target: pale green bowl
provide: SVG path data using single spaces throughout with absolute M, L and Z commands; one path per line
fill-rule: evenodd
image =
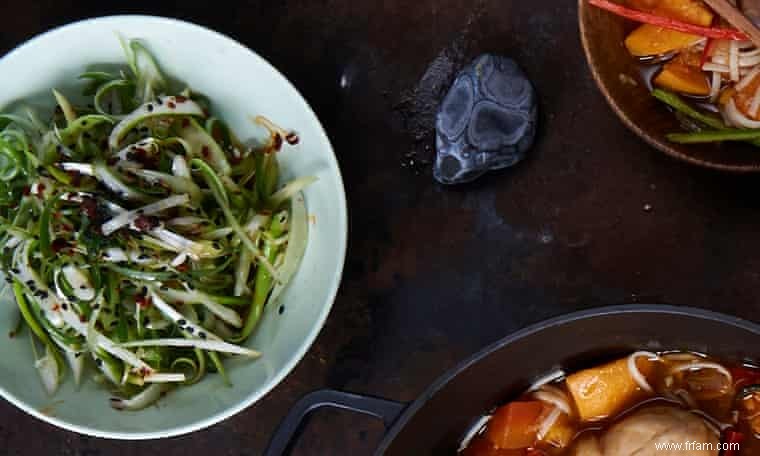
M 233 387 L 226 387 L 219 376 L 211 375 L 197 385 L 173 392 L 155 406 L 140 412 L 118 412 L 109 406 L 109 393 L 91 380 L 85 381 L 77 391 L 70 376 L 54 398 L 46 394 L 34 369 L 30 344 L 26 336 L 11 340 L 7 336 L 17 316 L 14 302 L 6 296 L 0 304 L 0 388 L 0 395 L 33 416 L 63 428 L 88 435 L 119 439 L 145 439 L 171 437 L 201 429 L 225 419 L 253 404 L 278 384 L 304 356 L 326 320 L 338 289 L 344 263 L 347 238 L 347 213 L 344 189 L 338 165 L 328 138 L 314 113 L 297 91 L 281 74 L 255 53 L 229 38 L 199 26 L 171 19 L 141 16 L 115 16 L 83 21 L 56 29 L 31 40 L 0 59 L 0 110 L 21 99 L 37 98 L 54 88 L 77 92 L 76 77 L 93 63 L 123 63 L 123 53 L 116 35 L 144 39 L 166 72 L 212 98 L 215 108 L 243 139 L 263 137 L 264 132 L 249 121 L 251 115 L 262 114 L 285 127 L 295 129 L 302 140 L 297 147 L 285 149 L 280 156 L 286 177 L 314 175 L 320 180 L 305 191 L 309 214 L 313 215 L 308 245 L 301 269 L 282 298 L 285 310 L 282 315 L 270 308 L 249 345 L 263 352 L 263 357 L 255 362 L 230 360 L 229 367 Z

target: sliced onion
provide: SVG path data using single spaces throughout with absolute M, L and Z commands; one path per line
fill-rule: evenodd
M 538 440 L 543 440 L 546 435 L 551 429 L 557 421 L 563 412 L 558 408 L 554 408 L 550 414 L 542 421 L 538 428 L 537 436 Z
M 549 385 L 546 385 L 539 390 L 533 393 L 533 396 L 540 401 L 548 403 L 554 406 L 569 416 L 572 415 L 572 409 L 569 404 L 567 397 L 561 390 L 555 388 L 556 391 L 549 390 Z
M 170 263 L 170 265 L 175 268 L 181 265 L 186 262 L 188 255 L 185 253 L 179 253 Z
M 546 385 L 553 383 L 566 377 L 566 372 L 560 369 L 552 372 L 542 377 L 535 381 L 533 385 L 527 390 L 530 392 L 536 391 L 538 390 Z
M 151 373 L 143 378 L 143 381 L 147 383 L 179 383 L 184 382 L 186 378 L 185 374 L 181 373 Z
M 751 120 L 739 111 L 733 99 L 730 99 L 723 112 L 723 114 L 728 123 L 734 126 L 752 129 L 760 129 L 760 121 Z
M 693 363 L 688 363 L 673 367 L 670 372 L 676 373 L 679 372 L 700 370 L 707 369 L 713 369 L 717 371 L 727 379 L 729 384 L 733 385 L 733 377 L 731 373 L 723 366 L 717 363 L 711 362 L 697 362 Z
M 227 323 L 234 327 L 239 328 L 243 326 L 243 321 L 236 311 L 230 308 L 217 303 L 211 296 L 197 290 L 185 291 L 164 287 L 158 292 L 165 298 L 171 301 L 193 304 L 197 303 L 203 305 L 212 313 L 220 318 Z M 184 284 L 185 288 L 189 290 L 188 284 Z
M 729 59 L 730 79 L 733 81 L 739 81 L 739 47 L 738 42 L 732 41 L 729 46 Z
M 119 410 L 137 411 L 145 408 L 160 399 L 163 394 L 169 390 L 169 385 L 163 384 L 153 384 L 144 389 L 142 392 L 129 399 L 115 398 L 116 397 L 110 399 L 110 403 L 113 408 Z
M 178 177 L 182 177 L 186 178 L 191 179 L 191 173 L 189 168 L 187 162 L 184 157 L 180 155 L 176 155 L 172 162 L 172 174 Z
M 151 204 L 146 205 L 131 211 L 126 211 L 120 214 L 103 224 L 101 228 L 104 235 L 108 236 L 119 229 L 134 222 L 142 215 L 151 215 L 172 208 L 186 204 L 190 201 L 190 197 L 186 194 L 174 195 Z
M 149 287 L 149 291 L 153 304 L 165 317 L 169 319 L 176 325 L 194 329 L 192 333 L 182 330 L 186 335 L 197 338 L 200 333 L 206 334 L 207 340 L 214 340 L 221 341 L 220 337 L 186 318 L 165 301 L 156 291 L 153 287 Z M 183 325 L 178 324 L 179 320 L 184 320 Z
M 720 91 L 722 84 L 722 77 L 720 73 L 716 72 L 712 72 L 711 85 L 710 94 L 709 95 L 711 102 L 715 102 L 720 95 Z
M 649 393 L 653 392 L 653 389 L 639 369 L 636 363 L 638 358 L 645 357 L 650 361 L 658 361 L 662 359 L 655 353 L 644 351 L 638 351 L 629 356 L 627 363 L 629 372 L 640 388 Z
M 757 66 L 744 76 L 735 86 L 736 90 L 741 91 L 751 84 L 754 80 L 760 73 L 760 66 Z
M 95 298 L 95 290 L 90 283 L 89 279 L 82 270 L 73 265 L 70 264 L 63 267 L 61 270 L 67 282 L 71 285 L 74 294 L 79 300 L 89 301 Z
M 753 118 L 757 118 L 758 112 L 760 109 L 760 87 L 759 85 L 754 94 L 753 99 L 750 105 L 749 112 L 749 116 Z
M 719 64 L 707 62 L 702 67 L 702 71 L 706 71 L 722 73 L 730 73 L 730 68 L 726 65 Z
M 103 257 L 104 261 L 119 263 L 119 262 L 128 261 L 127 255 L 122 248 L 110 247 L 104 250 Z
M 166 339 L 152 339 L 140 341 L 128 342 L 121 345 L 126 348 L 145 347 L 168 347 L 197 348 L 203 350 L 219 352 L 256 358 L 261 356 L 260 352 L 243 347 L 218 340 L 187 339 L 185 338 L 170 338 Z

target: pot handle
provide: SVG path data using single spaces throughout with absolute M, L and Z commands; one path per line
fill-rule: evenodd
M 407 406 L 405 404 L 389 400 L 326 389 L 309 393 L 297 402 L 284 419 L 270 441 L 264 456 L 282 456 L 290 453 L 294 444 L 301 433 L 310 413 L 318 409 L 327 407 L 347 410 L 371 416 L 382 420 L 388 430 Z

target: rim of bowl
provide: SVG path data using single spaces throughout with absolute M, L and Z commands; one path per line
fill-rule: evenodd
M 44 422 L 77 433 L 95 437 L 119 440 L 145 440 L 175 437 L 188 434 L 208 428 L 233 416 L 253 405 L 278 386 L 303 358 L 311 347 L 324 326 L 337 296 L 345 264 L 348 236 L 348 210 L 344 184 L 339 164 L 331 142 L 315 112 L 300 92 L 289 79 L 269 62 L 253 50 L 233 38 L 204 26 L 180 19 L 152 15 L 127 14 L 103 16 L 85 19 L 65 24 L 40 33 L 18 45 L 1 57 L 0 62 L 13 57 L 35 42 L 94 23 L 116 23 L 135 20 L 161 22 L 189 29 L 193 32 L 209 35 L 229 46 L 241 48 L 279 77 L 297 94 L 304 109 L 313 116 L 317 124 L 317 130 L 333 158 L 339 190 L 337 197 L 342 208 L 342 216 L 339 222 L 342 239 L 339 252 L 339 263 L 330 286 L 329 297 L 311 331 L 307 334 L 300 347 L 280 371 L 262 388 L 251 393 L 234 406 L 188 425 L 173 427 L 165 430 L 152 432 L 121 432 L 105 431 L 71 423 L 42 413 L 15 396 L 0 385 L 0 395 L 18 408 Z
M 701 160 L 680 152 L 668 144 L 653 137 L 638 126 L 618 104 L 612 95 L 607 85 L 603 80 L 597 67 L 599 63 L 591 50 L 586 21 L 583 19 L 590 7 L 586 0 L 578 0 L 578 18 L 581 41 L 587 63 L 597 87 L 602 93 L 607 103 L 626 126 L 630 130 L 649 145 L 669 156 L 684 162 L 704 168 L 733 173 L 744 174 L 760 172 L 760 165 L 728 165 L 709 161 Z

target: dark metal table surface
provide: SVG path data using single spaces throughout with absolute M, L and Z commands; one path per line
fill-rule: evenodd
M 120 443 L 78 436 L 37 421 L 4 402 L 0 403 L 0 455 L 259 455 L 276 425 L 296 399 L 314 388 L 331 387 L 410 401 L 439 375 L 469 354 L 527 324 L 577 309 L 628 302 L 661 302 L 702 307 L 760 320 L 760 177 L 723 175 L 678 164 L 644 145 L 616 119 L 595 87 L 584 63 L 577 30 L 574 0 L 505 1 L 501 0 L 306 0 L 214 2 L 99 1 L 47 2 L 5 2 L 0 30 L 0 53 L 47 29 L 82 18 L 117 13 L 147 13 L 188 19 L 232 36 L 263 55 L 290 78 L 316 110 L 333 141 L 345 177 L 350 211 L 350 244 L 343 284 L 330 318 L 312 350 L 286 380 L 256 406 L 204 432 L 160 442 Z M 539 138 L 527 162 L 462 188 L 445 188 L 433 182 L 429 162 L 433 153 L 433 113 L 455 69 L 485 50 L 517 58 L 540 93 L 541 119 Z M 378 423 L 341 413 L 319 413 L 300 443 L 296 454 L 368 454 L 383 431 Z

